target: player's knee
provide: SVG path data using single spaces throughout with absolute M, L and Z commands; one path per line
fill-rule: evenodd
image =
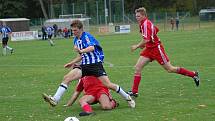
M 81 105 L 86 102 L 81 98 L 80 100 L 79 98 L 79 104 Z
M 136 73 L 140 73 L 142 69 L 142 68 L 137 65 L 135 67 L 135 71 Z
M 166 71 L 169 73 L 174 73 L 175 72 L 174 68 L 166 68 Z
M 66 75 L 65 77 L 64 75 L 63 82 L 68 83 L 72 80 L 71 79 L 70 76 Z
M 104 85 L 108 88 L 113 88 L 113 86 L 111 82 L 103 82 Z

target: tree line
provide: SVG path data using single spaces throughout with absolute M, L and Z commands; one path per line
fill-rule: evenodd
M 59 4 L 69 4 L 78 2 L 95 3 L 96 1 L 100 2 L 104 2 L 104 0 L 0 0 L 0 18 L 11 18 L 16 17 L 35 18 L 45 18 L 44 16 L 44 12 L 41 8 L 44 7 L 44 10 L 48 12 L 50 9 L 50 5 Z M 156 11 L 157 12 L 177 12 L 188 11 L 194 14 L 198 15 L 199 10 L 203 8 L 215 7 L 215 1 L 213 0 L 124 0 L 124 9 L 126 14 L 129 14 L 133 13 L 136 8 L 144 6 L 148 11 L 152 12 Z M 106 4 L 112 1 L 116 1 L 121 2 L 122 0 L 110 0 L 106 0 Z M 40 2 L 41 1 L 43 2 L 43 6 L 42 7 Z M 96 7 L 94 6 L 87 6 L 90 7 Z M 93 8 L 89 8 L 89 10 L 91 9 Z

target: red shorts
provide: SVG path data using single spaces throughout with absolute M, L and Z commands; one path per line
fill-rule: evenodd
M 162 45 L 158 45 L 158 46 L 151 48 L 145 48 L 140 54 L 140 56 L 143 56 L 150 59 L 151 61 L 155 60 L 161 65 L 165 64 L 165 63 L 169 62 L 169 59 L 165 52 L 165 51 Z
M 93 91 L 92 91 L 86 94 L 87 95 L 91 95 L 96 98 L 94 99 L 93 103 L 97 103 L 98 102 L 100 97 L 101 97 L 102 94 L 104 94 L 108 96 L 111 101 L 112 99 L 112 97 L 108 89 L 107 90 L 105 89 L 101 89 Z

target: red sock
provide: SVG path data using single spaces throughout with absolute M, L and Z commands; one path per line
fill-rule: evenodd
M 177 73 L 183 75 L 191 77 L 194 77 L 195 76 L 195 72 L 187 70 L 188 69 L 183 68 L 179 68 Z
M 90 105 L 88 104 L 84 104 L 86 105 L 82 106 L 82 110 L 85 112 L 93 112 L 93 111 Z
M 138 89 L 141 79 L 141 74 L 136 74 L 135 73 L 134 78 L 132 89 L 133 94 L 134 93 L 138 93 Z

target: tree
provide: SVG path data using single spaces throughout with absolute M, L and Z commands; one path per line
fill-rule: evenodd
M 17 17 L 22 16 L 23 12 L 23 11 L 26 7 L 26 4 L 21 0 L 12 1 L 6 0 L 1 0 L 1 4 L 0 9 L 1 13 L 0 11 L 0 17 L 2 18 L 6 18 Z
M 46 20 L 47 18 L 48 20 L 48 16 L 45 8 L 43 2 L 43 0 L 39 0 L 43 14 Z

